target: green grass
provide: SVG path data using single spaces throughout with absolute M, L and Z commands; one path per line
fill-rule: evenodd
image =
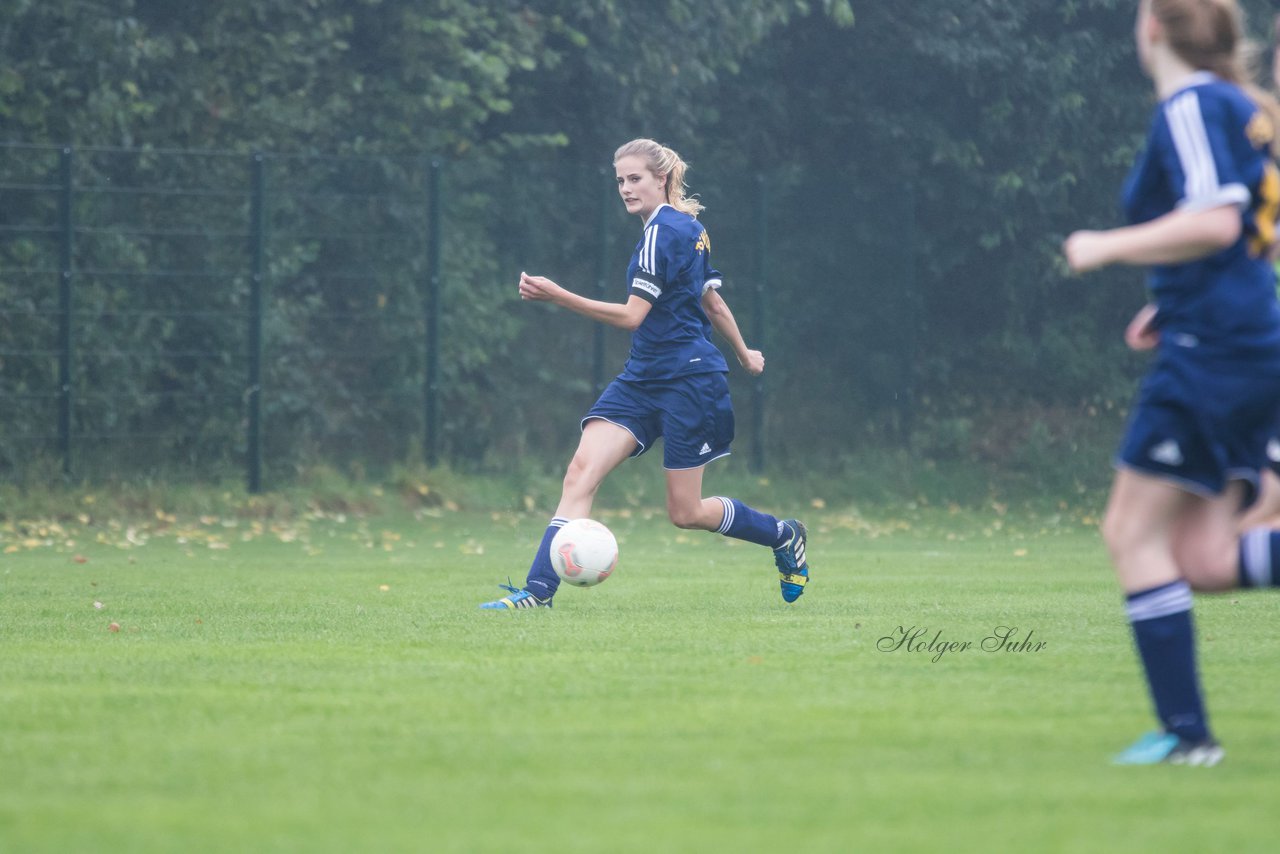
M 603 515 L 623 544 L 620 570 L 599 589 L 564 589 L 553 612 L 483 613 L 475 605 L 502 592 L 493 583 L 523 574 L 543 516 L 440 511 L 361 518 L 313 513 L 279 521 L 215 517 L 0 525 L 0 850 L 7 851 L 931 851 L 1270 851 L 1280 831 L 1275 809 L 1278 599 L 1262 594 L 1200 599 L 1197 606 L 1207 695 L 1228 760 L 1216 769 L 1110 767 L 1106 759 L 1152 724 L 1116 588 L 1090 519 L 997 509 L 864 517 L 848 509 L 809 511 L 814 583 L 796 606 L 781 603 L 768 552 L 711 535 L 679 532 L 653 511 Z M 942 630 L 944 640 L 979 642 L 1000 625 L 1047 644 L 1036 653 L 878 651 L 899 626 Z

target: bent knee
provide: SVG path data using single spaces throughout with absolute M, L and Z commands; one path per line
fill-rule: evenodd
M 1210 592 L 1232 589 L 1238 585 L 1238 559 L 1234 543 L 1213 545 L 1209 544 L 1199 544 L 1180 548 L 1175 551 L 1175 560 L 1182 575 L 1193 588 L 1198 591 Z
M 671 522 L 678 528 L 689 530 L 692 529 L 699 529 L 705 527 L 701 520 L 699 513 L 687 508 L 668 508 L 669 517 Z
M 563 484 L 566 491 L 574 491 L 585 489 L 594 492 L 602 478 L 590 461 L 576 455 L 571 460 L 564 477 Z
M 1124 513 L 1109 512 L 1101 524 L 1101 535 L 1113 561 L 1139 548 L 1143 541 L 1150 534 L 1139 526 L 1132 524 Z
M 714 524 L 708 519 L 702 501 L 679 504 L 668 502 L 667 509 L 670 520 L 677 528 L 686 529 L 713 530 L 719 523 L 717 519 Z

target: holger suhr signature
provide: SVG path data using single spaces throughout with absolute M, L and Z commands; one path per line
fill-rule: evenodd
M 875 645 L 880 652 L 893 652 L 930 653 L 932 662 L 937 663 L 948 653 L 961 653 L 976 650 L 989 653 L 1029 653 L 1040 652 L 1046 648 L 1047 641 L 1033 640 L 1034 630 L 1027 631 L 1024 637 L 1019 637 L 1020 629 L 1015 626 L 998 626 L 988 635 L 979 641 L 943 639 L 943 630 L 939 629 L 931 633 L 929 628 L 916 626 L 906 627 L 900 625 L 890 634 L 880 638 Z

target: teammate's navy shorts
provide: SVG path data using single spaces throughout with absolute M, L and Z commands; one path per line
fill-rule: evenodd
M 1244 480 L 1250 488 L 1245 504 L 1253 502 L 1261 468 L 1267 465 L 1267 444 L 1275 436 L 1280 400 L 1280 378 L 1237 375 L 1207 370 L 1187 360 L 1162 359 L 1143 382 L 1118 455 L 1117 464 L 1172 481 L 1188 491 L 1205 496 L 1221 495 L 1230 480 Z
M 666 380 L 633 381 L 614 379 L 582 420 L 582 425 L 595 418 L 621 426 L 635 436 L 638 446 L 631 456 L 639 456 L 649 449 L 660 436 L 664 438 L 664 467 L 673 470 L 697 468 L 710 461 L 729 454 L 735 428 L 735 423 L 726 375 L 722 373 L 702 373 Z

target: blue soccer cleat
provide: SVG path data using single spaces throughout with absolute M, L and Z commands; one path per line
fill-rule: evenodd
M 789 537 L 782 545 L 774 549 L 775 563 L 779 573 L 782 598 L 789 603 L 796 601 L 803 593 L 809 581 L 809 569 L 805 554 L 807 539 L 807 531 L 804 525 L 797 520 L 791 519 L 783 522 L 784 532 L 789 532 Z
M 1199 741 L 1191 741 L 1169 732 L 1152 732 L 1144 735 L 1128 748 L 1113 758 L 1113 765 L 1145 765 L 1168 764 L 1210 767 L 1219 763 L 1226 753 L 1216 740 L 1209 738 Z
M 489 610 L 509 610 L 539 608 L 552 608 L 552 598 L 540 599 L 528 590 L 516 588 L 509 584 L 498 585 L 509 591 L 509 595 L 493 601 L 482 603 L 479 608 Z

